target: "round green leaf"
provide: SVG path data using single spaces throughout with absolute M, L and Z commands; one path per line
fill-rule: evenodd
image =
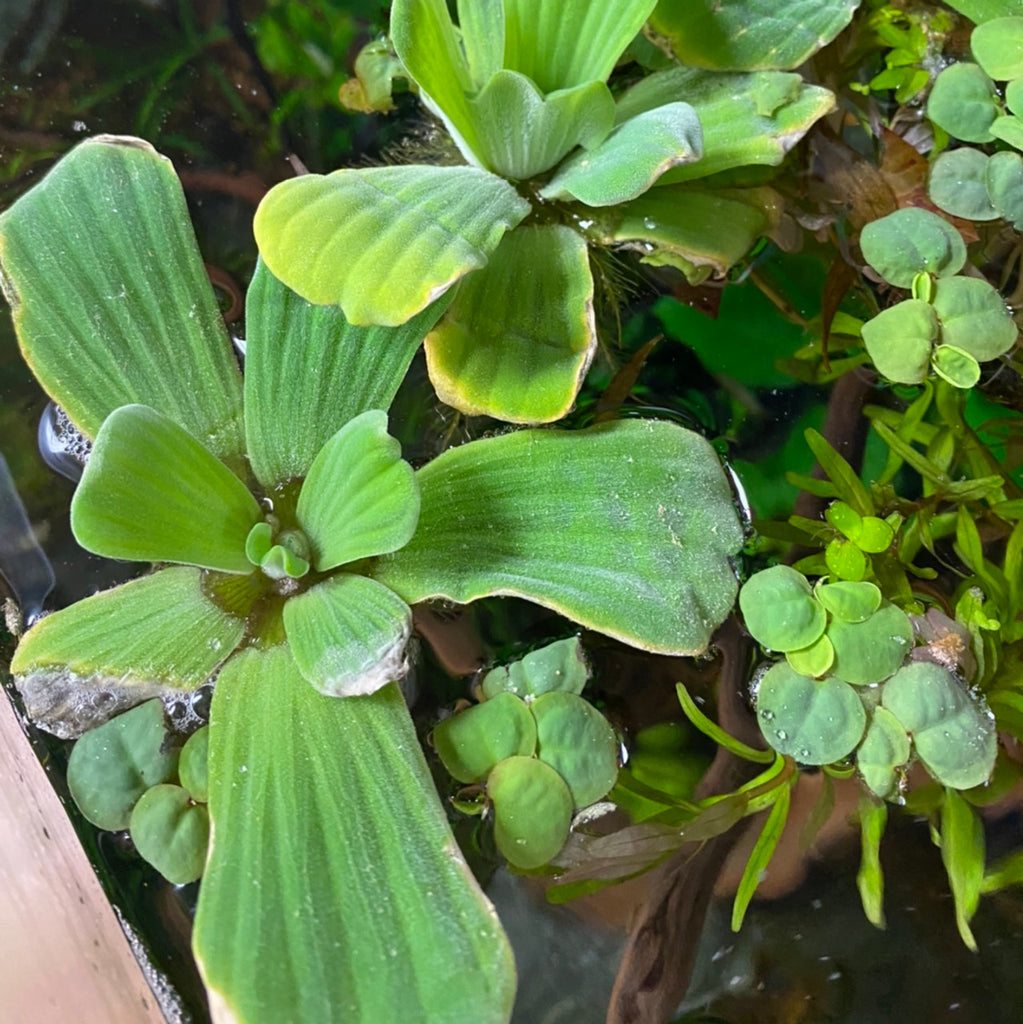
M 861 739 L 867 721 L 863 705 L 854 689 L 846 683 L 832 677 L 816 680 L 797 673 L 784 661 L 773 666 L 761 679 L 756 695 L 756 710 L 761 730 L 768 743 L 779 752 L 793 757 L 800 763 L 810 765 L 830 764 L 845 757 Z
M 850 539 L 857 540 L 862 528 L 862 517 L 851 506 L 841 501 L 836 501 L 829 506 L 825 514 L 826 521 Z
M 988 162 L 986 172 L 986 184 L 991 202 L 1002 218 L 1011 222 L 1016 230 L 1023 230 L 1023 158 L 1020 154 L 1007 151 L 1002 151 L 993 155 Z
M 1011 111 L 1018 115 L 1023 115 L 1023 77 L 1022 77 L 1008 83 L 1005 89 L 1005 96 L 1006 104 Z
M 181 751 L 178 766 L 178 775 L 182 786 L 187 790 L 194 801 L 204 803 L 208 801 L 208 766 L 209 730 L 208 726 L 203 726 L 190 736 Z
M 860 239 L 860 244 L 865 259 L 889 284 L 909 289 L 916 274 L 926 272 L 939 276 L 955 275 L 966 262 L 966 246 L 959 232 L 947 221 L 933 212 L 916 207 L 906 207 L 864 226 Z
M 862 551 L 875 554 L 884 552 L 890 547 L 894 540 L 894 529 L 884 520 L 875 516 L 865 516 L 862 521 L 860 530 L 854 539 L 856 544 Z
M 882 596 L 880 589 L 872 582 L 849 582 L 843 581 L 818 585 L 815 589 L 815 595 L 820 602 L 834 618 L 848 622 L 862 622 L 871 616 L 881 606 Z
M 487 791 L 493 807 L 495 826 L 495 840 L 499 849 L 512 865 L 525 870 L 541 867 L 557 855 L 568 836 L 573 808 L 573 800 L 568 787 L 557 771 L 536 758 L 518 756 L 505 759 L 495 767 L 487 782 Z
M 915 662 L 900 670 L 884 685 L 882 703 L 911 735 L 918 755 L 931 775 L 942 784 L 958 789 L 965 789 L 985 783 L 993 771 L 997 749 L 995 720 L 990 712 L 969 694 L 965 687 L 947 670 L 931 662 Z
M 588 806 L 608 794 L 618 775 L 618 743 L 613 730 L 603 715 L 583 698 L 571 693 L 551 692 L 538 697 L 530 706 L 537 728 L 537 755 L 541 760 L 555 769 L 569 787 L 575 808 Z
M 828 544 L 825 550 L 825 559 L 829 572 L 840 579 L 850 581 L 860 581 L 870 573 L 870 562 L 858 545 L 851 541 L 835 539 Z
M 574 636 L 553 643 L 533 651 L 517 661 L 489 670 L 482 680 L 481 689 L 484 700 L 493 698 L 500 693 L 507 692 L 522 697 L 535 697 L 544 693 L 556 691 L 580 694 L 590 674 L 579 637 Z
M 985 72 L 994 80 L 1004 81 L 1023 77 L 1023 17 L 1009 17 L 993 19 L 977 26 L 971 35 L 970 44 L 973 55 Z
M 986 181 L 988 157 L 978 150 L 968 147 L 963 147 L 939 155 L 932 166 L 928 183 L 928 193 L 933 202 L 944 211 L 963 218 L 980 221 L 997 219 L 998 213 L 991 203 Z
M 933 369 L 938 375 L 957 388 L 968 389 L 976 385 L 980 377 L 980 366 L 974 357 L 961 349 L 951 345 L 940 345 L 934 351 L 932 358 Z
M 140 855 L 174 885 L 182 885 L 196 880 L 203 874 L 210 834 L 208 811 L 205 806 L 193 803 L 185 789 L 175 785 L 156 785 L 142 795 L 131 814 L 130 829 L 132 839 Z
M 847 622 L 837 619 L 832 622 L 827 633 L 835 649 L 834 675 L 838 678 L 857 685 L 868 685 L 880 682 L 894 673 L 902 664 L 912 647 L 913 631 L 909 618 L 902 610 L 890 603 L 882 606 L 867 619 L 859 622 Z
M 296 516 L 312 547 L 312 560 L 316 569 L 322 572 L 352 561 L 398 550 L 413 536 L 419 516 L 419 490 L 412 468 L 401 458 L 401 444 L 387 433 L 387 414 L 379 410 L 368 410 L 348 422 L 326 443 L 314 460 L 300 492 Z
M 890 380 L 902 383 L 919 383 L 927 378 L 932 346 L 939 333 L 938 319 L 931 305 L 918 299 L 909 299 L 887 309 L 863 324 L 861 333 L 869 356 L 879 372 Z
M 992 123 L 990 130 L 992 135 L 1018 149 L 1023 149 L 1023 118 L 1008 115 L 996 118 Z
M 910 739 L 903 727 L 891 712 L 881 706 L 874 710 L 865 736 L 856 753 L 857 766 L 867 785 L 878 797 L 885 798 L 891 794 L 895 783 L 895 770 L 909 761 L 910 751 Z
M 73 747 L 68 766 L 68 786 L 73 798 L 85 817 L 99 828 L 113 831 L 128 828 L 133 807 L 147 788 L 172 778 L 178 766 L 179 747 L 168 744 L 169 733 L 162 702 L 154 698 L 84 734 Z
M 944 69 L 936 79 L 927 103 L 927 116 L 952 136 L 963 141 L 983 143 L 993 141 L 990 126 L 998 114 L 997 95 L 993 82 L 978 65 L 961 61 Z
M 826 634 L 818 638 L 813 644 L 799 650 L 786 652 L 786 659 L 788 663 L 794 670 L 802 675 L 818 678 L 826 674 L 833 664 L 834 660 L 834 649 Z
M 1017 329 L 1001 295 L 990 283 L 978 278 L 957 277 L 938 281 L 933 307 L 941 323 L 941 344 L 954 346 L 970 354 L 980 363 L 995 358 L 1010 350 L 1016 341 Z
M 787 566 L 778 565 L 754 574 L 743 586 L 739 595 L 739 603 L 747 628 L 754 638 L 767 649 L 784 652 L 804 648 L 815 642 L 823 633 L 826 625 L 826 615 L 823 608 L 814 598 L 809 584 L 802 574 Z
M 499 762 L 511 756 L 532 757 L 537 743 L 537 723 L 522 699 L 510 693 L 501 693 L 491 699 L 462 711 L 439 723 L 433 731 L 433 745 L 450 775 L 461 783 L 472 783 L 484 780 Z

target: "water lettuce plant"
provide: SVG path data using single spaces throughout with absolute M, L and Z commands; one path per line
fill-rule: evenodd
M 208 735 L 209 852 L 200 890 L 193 945 L 217 1022 L 302 1020 L 505 1021 L 514 995 L 514 968 L 501 927 L 455 846 L 397 683 L 406 670 L 412 603 L 436 597 L 464 603 L 493 593 L 524 597 L 637 647 L 669 654 L 699 653 L 734 602 L 737 587 L 731 563 L 743 534 L 718 458 L 706 440 L 667 421 L 614 420 L 583 431 L 522 430 L 452 448 L 413 472 L 388 430 L 387 408 L 423 335 L 444 311 L 443 297 L 395 327 L 356 327 L 337 306 L 312 306 L 259 264 L 247 295 L 244 381 L 202 267 L 179 184 L 168 162 L 141 140 L 106 136 L 84 142 L 0 219 L 0 263 L 22 350 L 44 387 L 94 445 L 71 510 L 79 543 L 107 557 L 157 563 L 157 570 L 49 615 L 24 635 L 11 667 L 32 718 L 60 735 L 75 736 L 152 697 L 179 698 L 214 680 Z M 169 762 L 120 786 L 117 828 L 151 802 L 162 801 L 138 834 L 174 836 L 186 818 L 195 825 L 201 783 Z M 556 735 L 562 694 L 548 694 L 549 713 L 533 714 L 538 736 Z M 604 782 L 572 799 L 588 801 Z
M 597 327 L 591 247 L 636 249 L 647 263 L 680 267 L 694 280 L 725 271 L 776 223 L 781 199 L 767 186 L 702 188 L 696 181 L 746 165 L 776 165 L 813 122 L 833 106 L 832 93 L 777 69 L 795 67 L 850 20 L 856 0 L 828 0 L 806 21 L 804 10 L 783 15 L 755 0 L 729 6 L 657 4 L 655 0 L 510 0 L 458 2 L 456 27 L 443 0 L 393 0 L 390 38 L 403 74 L 448 133 L 450 153 L 436 164 L 391 165 L 304 176 L 275 186 L 256 212 L 255 231 L 262 257 L 274 274 L 309 301 L 340 305 L 351 323 L 397 325 L 416 315 L 442 294 L 452 292 L 450 304 L 425 337 L 429 374 L 441 399 L 469 414 L 484 413 L 518 423 L 549 422 L 569 412 L 596 349 Z M 690 67 L 659 57 L 657 70 L 617 95 L 608 84 L 616 64 L 653 13 L 653 27 Z M 724 41 L 741 20 L 746 43 L 733 51 Z M 363 92 L 379 92 L 379 82 L 367 76 Z

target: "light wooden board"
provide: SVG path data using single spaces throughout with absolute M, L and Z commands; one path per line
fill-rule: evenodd
M 15 1024 L 166 1024 L 163 1017 L 60 803 L 20 727 L 6 693 L 0 692 L 0 1009 L 0 1022 Z

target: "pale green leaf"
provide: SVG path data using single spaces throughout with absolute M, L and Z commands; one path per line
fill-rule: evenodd
M 544 646 L 507 665 L 497 667 L 486 673 L 480 685 L 483 700 L 491 699 L 501 693 L 507 692 L 522 697 L 535 697 L 547 692 L 557 691 L 581 694 L 589 676 L 589 670 L 579 637 L 574 636 Z
M 611 223 L 602 241 L 623 243 L 624 247 L 640 252 L 643 262 L 675 266 L 687 273 L 689 267 L 722 275 L 748 252 L 758 238 L 769 230 L 776 216 L 778 195 L 769 188 L 727 189 L 704 192 L 682 185 L 666 185 L 654 189 L 615 210 L 617 217 Z
M 977 952 L 977 945 L 969 924 L 977 909 L 984 877 L 985 857 L 985 841 L 983 825 L 976 810 L 953 789 L 946 789 L 942 805 L 940 842 L 942 858 L 952 891 L 957 928 L 964 943 L 971 951 Z
M 978 362 L 971 354 L 951 345 L 943 344 L 935 349 L 932 356 L 932 367 L 938 375 L 956 387 L 966 389 L 974 387 L 979 381 L 981 372 Z
M 510 1014 L 515 982 L 512 955 L 498 921 L 459 852 L 438 799 L 405 703 L 395 685 L 364 697 L 336 700 L 323 697 L 302 677 L 285 647 L 265 651 L 249 650 L 232 660 L 217 679 L 210 722 L 210 812 L 214 837 L 200 894 L 193 944 L 217 1020 L 244 1023 L 345 1020 L 505 1024 Z
M 948 6 L 961 13 L 975 23 L 980 24 L 993 19 L 1008 15 L 1023 15 L 1023 0 L 948 0 Z
M 783 783 L 779 789 L 745 866 L 733 903 L 731 926 L 733 932 L 739 931 L 752 898 L 766 872 L 780 840 L 787 819 L 791 796 L 791 787 Z
M 1005 98 L 1006 104 L 1009 110 L 1018 115 L 1023 115 L 1023 77 L 1008 83 L 1005 88 Z
M 309 683 L 326 696 L 345 697 L 373 693 L 388 683 L 402 679 L 408 670 L 406 649 L 412 630 L 411 610 L 398 596 L 375 581 L 363 576 L 339 573 L 285 602 L 283 613 L 285 630 L 296 664 Z
M 127 829 L 133 807 L 148 788 L 167 781 L 175 775 L 179 760 L 179 746 L 168 742 L 171 737 L 163 704 L 154 698 L 85 733 L 73 747 L 68 761 L 67 784 L 75 803 L 86 819 L 99 828 L 114 831 Z
M 722 70 L 751 70 L 759 68 L 792 69 L 829 42 L 850 22 L 860 0 L 791 0 L 781 5 L 774 0 L 751 0 L 723 3 L 718 0 L 660 0 L 650 19 L 652 28 L 667 39 L 674 53 L 683 63 Z
M 576 154 L 564 163 L 541 193 L 542 197 L 566 200 L 576 199 L 592 207 L 616 205 L 636 198 L 646 191 L 670 168 L 698 160 L 701 154 L 702 138 L 700 121 L 689 103 L 675 102 L 640 113 L 619 125 L 607 140 L 591 151 Z
M 804 83 L 799 74 L 771 71 L 744 73 L 723 73 L 676 65 L 645 77 L 618 98 L 616 120 L 620 123 L 661 105 L 681 100 L 695 108 L 703 133 L 702 155 L 698 161 L 670 169 L 660 180 L 661 184 L 692 180 L 737 167 L 753 165 L 778 165 L 814 122 L 834 108 L 834 96 L 828 89 Z
M 996 117 L 990 127 L 991 134 L 997 139 L 1001 140 L 1018 149 L 1023 149 L 1023 118 L 1011 115 Z
M 401 457 L 400 443 L 387 433 L 387 414 L 379 410 L 368 410 L 341 427 L 322 448 L 310 468 L 299 495 L 296 517 L 311 545 L 313 566 L 322 572 L 356 560 L 393 551 L 404 545 L 415 532 L 419 509 L 418 487 L 412 469 Z
M 946 68 L 937 76 L 928 99 L 926 111 L 929 119 L 954 137 L 967 142 L 983 143 L 993 141 L 990 125 L 999 114 L 998 96 L 993 82 L 978 65 L 967 62 L 957 62 Z
M 433 730 L 432 743 L 447 770 L 458 782 L 469 783 L 484 781 L 497 764 L 508 757 L 517 756 L 531 757 L 535 753 L 537 738 L 537 724 L 527 705 L 521 698 L 510 693 L 500 693 L 483 703 L 465 709 L 440 722 Z
M 605 717 L 586 700 L 574 693 L 550 692 L 541 695 L 529 704 L 537 729 L 537 756 L 545 763 L 554 768 L 569 787 L 575 807 L 586 807 L 603 798 L 611 789 L 618 775 L 619 742 Z
M 269 192 L 256 211 L 254 230 L 263 260 L 276 277 L 312 303 L 340 305 L 349 321 L 357 325 L 399 326 L 421 311 L 466 274 L 485 265 L 505 231 L 524 219 L 530 208 L 509 183 L 485 171 L 469 167 L 391 166 L 362 169 L 343 169 L 328 175 L 309 174 L 281 183 Z
M 203 592 L 201 571 L 193 568 L 172 567 L 88 598 L 40 620 L 23 638 L 10 665 L 31 720 L 62 737 L 71 737 L 152 696 L 168 696 L 197 689 L 243 639 L 244 621 L 222 611 Z
M 899 670 L 885 685 L 882 695 L 883 704 L 912 736 L 916 752 L 931 775 L 942 784 L 959 789 L 967 789 L 987 782 L 994 767 L 997 744 L 994 718 L 987 709 L 980 705 L 946 669 L 930 662 L 914 662 Z
M 759 724 L 764 737 L 775 750 L 807 765 L 823 765 L 839 761 L 852 751 L 862 738 L 866 725 L 866 715 L 860 698 L 851 686 L 831 676 L 818 680 L 799 674 L 786 662 L 778 662 L 764 674 L 757 689 L 755 701 Z
M 669 422 L 622 420 L 581 431 L 525 430 L 452 448 L 418 471 L 423 504 L 416 536 L 403 550 L 380 560 L 373 574 L 411 603 L 435 596 L 465 603 L 490 594 L 516 595 L 549 607 L 584 625 L 647 650 L 681 654 L 701 651 L 734 602 L 737 585 L 730 561 L 743 543 L 742 529 L 715 451 L 704 439 Z
M 505 42 L 504 67 L 521 72 L 533 80 L 543 92 L 548 93 L 593 81 L 606 81 L 620 56 L 641 28 L 655 5 L 656 0 L 505 0 Z
M 1011 222 L 1016 230 L 1023 230 L 1023 158 L 1020 154 L 1007 151 L 1002 151 L 993 155 L 987 162 L 985 182 L 990 201 L 1000 216 Z M 1023 86 L 1023 78 L 1019 82 Z
M 937 315 L 929 303 L 913 298 L 889 307 L 864 324 L 861 330 L 867 352 L 879 373 L 891 380 L 902 383 L 919 383 L 926 379 L 929 371 L 932 350 L 940 329 Z
M 1000 215 L 993 205 L 987 182 L 989 159 L 984 153 L 970 147 L 962 147 L 940 154 L 932 165 L 928 185 L 928 193 L 933 202 L 943 210 L 954 215 L 972 220 L 994 220 Z
M 468 105 L 468 95 L 474 90 L 473 74 L 462 50 L 444 0 L 392 0 L 390 21 L 390 36 L 396 52 L 404 67 L 421 89 L 421 98 L 442 117 L 464 156 L 472 162 L 478 143 L 475 124 Z M 478 60 L 478 43 L 474 43 L 470 60 Z
M 928 210 L 916 207 L 906 207 L 865 225 L 859 239 L 864 258 L 887 282 L 901 288 L 909 288 L 917 275 L 923 272 L 941 277 L 957 273 L 966 262 L 966 247 L 961 235 L 947 220 Z
M 970 38 L 970 47 L 977 62 L 992 79 L 1003 81 L 1023 77 L 1023 16 L 1008 16 L 989 20 L 975 28 Z
M 193 800 L 204 803 L 208 801 L 208 726 L 202 726 L 188 738 L 181 750 L 178 768 L 179 778 L 183 787 L 188 790 Z
M 247 535 L 261 516 L 259 505 L 241 481 L 174 421 L 145 405 L 122 406 L 108 417 L 97 436 L 90 458 L 71 503 L 71 525 L 77 541 L 86 549 L 110 558 L 178 562 L 234 573 L 250 573 L 253 568 L 245 553 Z
M 476 89 L 481 89 L 502 66 L 504 51 L 504 0 L 457 0 L 457 13 L 462 43 L 471 79 Z
M 798 674 L 818 678 L 824 676 L 831 668 L 834 662 L 835 656 L 833 645 L 826 635 L 822 635 L 807 647 L 786 652 L 786 661 Z
M 861 838 L 861 859 L 857 877 L 857 883 L 865 916 L 875 927 L 884 928 L 885 923 L 883 904 L 884 880 L 880 857 L 880 844 L 887 822 L 887 807 L 884 802 L 865 795 L 859 801 L 859 815 Z
M 985 280 L 977 278 L 955 277 L 937 281 L 933 307 L 941 325 L 941 344 L 954 346 L 968 353 L 980 362 L 996 358 L 1011 349 L 1017 339 L 1017 329 L 1000 293 Z
M 786 565 L 777 565 L 756 573 L 742 586 L 739 596 L 739 603 L 747 629 L 758 642 L 768 649 L 783 652 L 804 648 L 815 642 L 824 632 L 826 624 L 826 613 L 824 608 L 813 596 L 810 585 L 803 575 Z
M 304 477 L 318 452 L 330 437 L 350 420 L 369 409 L 388 409 L 422 338 L 448 304 L 445 296 L 398 328 L 351 326 L 337 306 L 314 306 L 278 281 L 260 261 L 246 295 L 245 422 L 248 454 L 254 475 L 266 487 Z
M 885 604 L 863 621 L 849 622 L 836 619 L 829 625 L 827 634 L 835 649 L 834 676 L 856 685 L 869 685 L 880 682 L 893 674 L 900 667 L 912 648 L 913 642 L 913 629 L 907 614 L 893 604 Z
M 860 622 L 868 618 L 880 607 L 882 596 L 880 589 L 874 584 L 869 582 L 834 582 L 816 585 L 814 592 L 817 599 L 835 618 L 850 622 Z
M 558 854 L 568 837 L 573 807 L 572 797 L 567 785 L 555 769 L 535 758 L 516 756 L 507 758 L 495 767 L 488 780 L 487 794 L 492 806 L 494 821 L 494 836 L 497 847 L 513 866 L 526 870 L 537 868 L 545 864 Z
M 592 280 L 586 242 L 581 234 L 561 224 L 523 226 L 507 234 L 484 269 L 466 277 L 459 285 L 450 308 L 426 339 L 426 356 L 431 380 L 441 400 L 470 415 L 486 414 L 513 423 L 536 423 L 557 420 L 570 411 L 596 346 Z
M 77 146 L 35 187 L 0 217 L 0 282 L 11 306 L 22 349 L 37 378 L 86 436 L 94 438 L 107 415 L 120 405 L 147 403 L 176 421 L 217 455 L 231 459 L 243 451 L 241 377 L 193 234 L 183 193 L 169 161 L 139 139 L 99 135 Z
M 470 108 L 477 127 L 479 139 L 477 155 L 485 168 L 510 179 L 528 179 L 551 169 L 567 154 L 578 146 L 590 149 L 605 140 L 614 123 L 614 100 L 607 86 L 597 80 L 543 95 L 529 78 L 515 71 L 501 70 L 495 74 L 480 93 L 470 101 Z
M 856 753 L 857 767 L 870 790 L 883 800 L 891 795 L 895 785 L 897 769 L 907 763 L 910 756 L 910 739 L 904 728 L 890 711 L 883 707 L 877 707 L 873 712 L 866 734 Z
M 205 865 L 209 836 L 209 817 L 206 807 L 193 803 L 187 791 L 178 785 L 161 784 L 148 789 L 140 798 L 131 813 L 130 834 L 139 855 L 159 871 L 161 875 L 174 885 L 184 885 L 199 879 Z

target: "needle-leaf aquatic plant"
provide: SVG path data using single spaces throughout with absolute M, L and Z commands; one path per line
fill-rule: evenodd
M 675 654 L 700 652 L 733 603 L 738 585 L 730 562 L 743 540 L 729 487 L 711 445 L 673 423 L 622 419 L 581 431 L 523 430 L 452 448 L 414 472 L 388 431 L 387 408 L 423 335 L 444 311 L 446 297 L 392 327 L 355 327 L 338 307 L 311 306 L 259 264 L 247 295 L 244 381 L 202 268 L 179 185 L 168 162 L 139 139 L 99 137 L 82 144 L 0 219 L 0 261 L 22 349 L 43 385 L 94 445 L 71 508 L 74 533 L 83 547 L 109 557 L 157 563 L 156 570 L 42 619 L 22 640 L 11 666 L 32 718 L 65 737 L 79 734 L 152 697 L 180 697 L 215 679 L 208 737 L 209 854 L 200 889 L 194 944 L 215 1020 L 504 1021 L 514 993 L 514 968 L 504 933 L 455 846 L 397 682 L 406 671 L 412 603 L 435 597 L 461 602 L 502 593 L 537 601 L 586 626 L 647 650 Z M 167 765 L 129 780 L 121 811 L 158 803 L 145 834 L 170 835 L 198 800 L 187 788 L 195 773 Z
M 517 423 L 550 422 L 568 413 L 597 347 L 597 323 L 591 247 L 635 249 L 650 264 L 675 266 L 695 280 L 724 272 L 777 223 L 781 202 L 774 190 L 719 178 L 737 167 L 779 164 L 788 150 L 834 103 L 831 92 L 778 69 L 796 67 L 847 23 L 857 3 L 846 0 L 819 4 L 808 22 L 803 9 L 783 15 L 756 1 L 696 10 L 652 0 L 460 0 L 456 27 L 444 0 L 393 0 L 390 38 L 403 76 L 415 85 L 424 106 L 441 120 L 450 142 L 442 164 L 393 165 L 303 176 L 274 187 L 256 212 L 255 231 L 262 257 L 275 275 L 312 302 L 341 305 L 351 323 L 398 325 L 416 315 L 442 294 L 451 293 L 450 305 L 425 337 L 430 378 L 442 400 L 469 414 L 484 413 Z M 618 93 L 608 85 L 613 70 L 656 7 L 653 27 L 689 67 L 646 45 L 659 69 Z M 745 43 L 734 51 L 724 44 L 737 18 L 744 22 Z M 717 44 L 693 61 L 694 39 L 702 52 L 709 37 Z

